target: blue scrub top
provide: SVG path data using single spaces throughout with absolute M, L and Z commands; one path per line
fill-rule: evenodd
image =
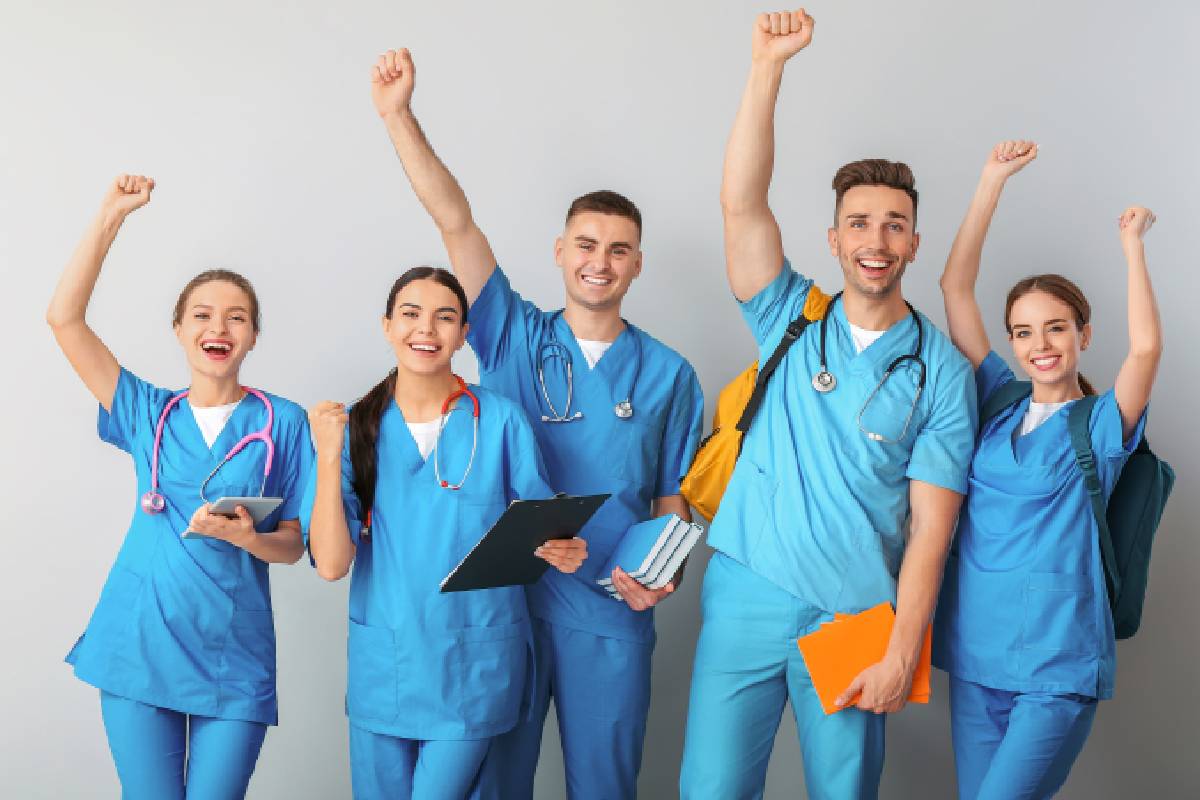
M 612 494 L 580 534 L 588 543 L 588 559 L 575 574 L 551 571 L 527 591 L 532 616 L 566 627 L 629 641 L 654 641 L 653 611 L 634 612 L 594 583 L 613 550 L 630 525 L 650 519 L 652 499 L 679 494 L 680 479 L 690 465 L 701 432 L 703 398 L 696 375 L 684 357 L 629 323 L 591 370 L 571 330 L 559 312 L 545 312 L 514 292 L 502 270 L 497 266 L 471 309 L 468 339 L 478 359 L 482 384 L 516 401 L 528 415 L 556 490 L 573 495 Z M 573 366 L 572 412 L 582 410 L 582 420 L 548 424 L 540 418 L 551 413 L 542 396 L 538 378 L 540 356 L 553 324 L 555 337 L 569 353 Z M 559 413 L 564 413 L 568 388 L 561 361 L 547 359 L 544 368 L 546 390 Z M 632 385 L 633 417 L 621 420 L 614 413 L 615 405 L 626 398 Z M 637 344 L 641 347 L 641 365 L 635 381 Z
M 257 397 L 248 394 L 240 402 L 211 448 L 206 444 L 185 397 L 166 416 L 159 455 L 159 490 L 167 502 L 163 513 L 151 515 L 141 510 L 140 499 L 150 488 L 155 429 L 164 407 L 178 391 L 156 387 L 121 369 L 110 412 L 99 407 L 98 436 L 132 455 L 137 477 L 131 524 L 86 630 L 66 658 L 80 679 L 115 695 L 175 711 L 215 718 L 277 724 L 275 641 L 267 563 L 224 541 L 180 536 L 201 504 L 200 483 L 238 441 L 266 425 L 267 409 Z M 285 498 L 281 506 L 255 527 L 261 532 L 276 530 L 280 520 L 299 518 L 301 493 L 313 456 L 305 411 L 291 401 L 268 394 L 275 412 L 271 433 L 276 455 L 263 494 Z M 252 442 L 219 470 L 204 490 L 210 501 L 225 496 L 258 495 L 267 451 L 264 443 Z
M 1115 675 L 1115 640 L 1104 580 L 1097 526 L 1070 440 L 1067 405 L 1026 436 L 1017 436 L 1029 404 L 1028 397 L 983 426 L 971 470 L 969 491 L 947 565 L 935 621 L 933 663 L 960 679 L 1007 691 L 1069 693 L 1104 699 L 1112 697 Z M 1123 441 L 1123 422 L 1112 390 L 1100 396 L 1090 416 L 1090 436 L 1106 500 L 1144 430 L 1145 413 L 1130 439 Z M 1002 385 L 1014 379 L 1013 371 L 992 351 L 976 372 L 980 405 Z
M 377 443 L 377 479 L 370 535 L 361 537 L 365 512 L 353 487 L 353 467 L 349 452 L 349 430 L 342 455 L 342 498 L 350 534 L 357 548 L 350 587 L 346 712 L 355 726 L 375 733 L 417 740 L 455 740 L 488 738 L 515 727 L 530 683 L 531 628 L 521 586 L 440 594 L 439 584 L 462 560 L 514 499 L 542 499 L 552 495 L 535 439 L 520 409 L 497 394 L 472 386 L 480 404 L 479 438 L 472 468 L 460 491 L 440 487 L 435 479 L 434 454 L 423 459 L 399 408 L 392 401 L 382 415 Z M 470 460 L 473 437 L 470 400 L 460 399 L 446 422 L 437 451 L 444 480 L 459 482 Z M 302 508 L 302 527 L 308 536 L 316 484 L 314 469 Z
M 927 367 L 927 379 L 905 436 L 894 443 L 873 441 L 859 428 L 858 415 L 893 358 L 913 352 L 918 338 L 914 320 L 908 315 L 860 353 L 855 348 L 841 301 L 832 306 L 827 331 L 827 365 L 838 381 L 835 390 L 822 394 L 813 389 L 812 378 L 820 369 L 818 324 L 812 324 L 792 347 L 767 385 L 764 401 L 743 443 L 743 448 L 709 533 L 709 544 L 794 595 L 827 612 L 852 613 L 895 598 L 897 576 L 904 549 L 910 478 L 965 494 L 977 415 L 970 365 L 937 328 L 923 315 L 924 344 L 920 354 Z M 794 271 L 786 260 L 778 277 L 741 307 L 757 342 L 760 363 L 765 362 L 781 339 L 786 326 L 802 312 L 812 282 Z M 885 382 L 863 414 L 862 427 L 896 441 L 915 395 L 919 371 L 907 361 Z

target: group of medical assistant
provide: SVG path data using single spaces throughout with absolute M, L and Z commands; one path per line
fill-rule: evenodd
M 132 455 L 138 480 L 132 522 L 85 633 L 67 657 L 81 679 L 96 687 L 118 774 L 127 797 L 223 797 L 243 794 L 268 725 L 276 723 L 274 638 L 266 563 L 296 561 L 307 547 L 324 577 L 341 577 L 352 562 L 347 703 L 355 796 L 530 796 L 546 710 L 556 703 L 571 796 L 634 796 L 646 729 L 653 615 L 613 601 L 595 587 L 596 570 L 627 528 L 676 495 L 699 440 L 703 402 L 695 372 L 680 355 L 626 321 L 607 345 L 577 336 L 563 312 L 544 312 L 515 292 L 481 234 L 465 245 L 443 227 L 410 163 L 423 141 L 414 120 L 391 119 L 380 110 L 407 172 L 443 233 L 456 274 L 414 269 L 395 283 L 384 310 L 385 332 L 397 351 L 398 367 L 352 410 L 332 404 L 315 416 L 316 460 L 304 411 L 283 398 L 239 384 L 238 370 L 258 334 L 258 300 L 243 278 L 220 270 L 198 276 L 181 295 L 173 322 L 193 372 L 188 391 L 161 390 L 123 369 L 82 319 L 105 254 L 126 215 L 149 200 L 154 182 L 136 175 L 119 178 L 64 273 L 49 315 L 62 348 L 100 404 L 99 435 Z M 790 698 L 799 728 L 810 797 L 873 796 L 882 766 L 885 716 L 860 708 L 824 715 L 793 640 L 833 616 L 897 598 L 912 481 L 969 497 L 947 569 L 934 658 L 951 674 L 960 792 L 987 798 L 1017 777 L 1030 778 L 1030 798 L 1058 789 L 1084 741 L 1097 700 L 1111 696 L 1114 660 L 1095 548 L 1070 520 L 1085 518 L 1060 414 L 1020 436 L 1026 404 L 986 422 L 976 449 L 976 405 L 1013 376 L 996 353 L 952 342 L 914 308 L 879 332 L 852 324 L 840 293 L 822 320 L 795 345 L 772 380 L 709 535 L 716 553 L 704 578 L 701 631 L 692 683 L 681 787 L 684 797 L 738 796 L 760 790 L 784 703 Z M 612 495 L 585 529 L 586 558 L 565 557 L 534 586 L 445 595 L 436 586 L 512 500 L 556 493 Z M 763 362 L 807 300 L 813 285 L 780 254 L 753 292 L 735 291 Z M 1093 447 L 1103 455 L 1107 492 L 1145 424 L 1144 401 L 1130 422 L 1119 381 L 1093 413 Z M 456 325 L 478 358 L 482 386 L 470 387 L 452 374 L 443 344 L 418 347 L 395 329 L 412 308 L 427 326 Z M 1045 646 L 1032 648 L 1012 593 L 1048 591 L 1061 606 L 1061 572 L 1079 576 L 1068 627 L 1037 627 Z M 1063 739 L 1048 768 L 1026 768 L 1044 754 L 983 747 L 987 715 L 1005 715 Z M 281 496 L 283 505 L 257 524 L 241 509 L 232 521 L 207 511 L 212 498 Z M 375 92 L 412 73 L 406 55 L 383 58 Z M 431 421 L 409 422 L 403 404 L 440 391 Z M 1033 529 L 1016 519 L 1041 519 L 1055 546 L 1026 552 Z M 356 419 L 366 425 L 370 455 L 353 442 Z M 439 161 L 431 183 L 458 186 Z

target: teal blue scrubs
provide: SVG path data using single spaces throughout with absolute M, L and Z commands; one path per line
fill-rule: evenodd
M 351 759 L 357 797 L 406 796 L 403 783 L 371 785 L 372 775 L 387 775 L 374 766 L 381 743 L 370 744 L 371 735 L 417 742 L 465 743 L 435 746 L 429 753 L 452 751 L 483 754 L 477 743 L 514 728 L 530 691 L 531 631 L 524 594 L 520 586 L 440 594 L 439 585 L 515 499 L 541 499 L 552 495 L 534 436 L 520 408 L 487 389 L 472 387 L 480 403 L 478 441 L 471 470 L 460 490 L 445 489 L 436 483 L 434 457 L 423 458 L 397 405 L 389 402 L 382 416 L 377 444 L 377 482 L 369 537 L 361 536 L 365 512 L 354 490 L 348 435 L 342 455 L 342 496 L 349 532 L 356 546 L 349 601 L 347 713 L 353 729 Z M 471 403 L 464 397 L 450 414 L 437 447 L 443 479 L 457 484 L 470 462 L 473 441 Z M 417 775 L 426 775 L 428 786 L 411 788 L 417 798 L 466 769 L 461 761 L 446 757 L 447 775 L 418 762 L 403 773 L 411 783 Z M 307 537 L 315 488 L 314 471 L 300 518 Z
M 1115 679 L 1115 637 L 1107 599 L 1096 526 L 1082 476 L 1076 464 L 1067 426 L 1068 408 L 1064 408 L 1026 436 L 1016 435 L 1030 403 L 1026 398 L 983 426 L 972 465 L 969 491 L 947 565 L 935 623 L 933 661 L 957 682 L 973 684 L 956 689 L 952 711 L 960 783 L 964 797 L 993 797 L 1004 786 L 1011 792 L 1021 772 L 1065 774 L 1082 745 L 1078 718 L 1094 715 L 1094 700 L 1111 698 Z M 1123 466 L 1144 431 L 1145 415 L 1130 438 L 1123 438 L 1123 424 L 1115 396 L 1111 390 L 1100 397 L 1090 417 L 1091 442 L 1106 498 L 1111 493 Z M 980 404 L 1015 375 L 994 351 L 982 362 L 976 374 Z M 1024 695 L 1039 696 L 1043 706 L 1057 698 L 1067 711 L 1091 699 L 1091 712 L 1028 717 L 1008 714 Z M 1014 749 L 1010 741 L 1047 741 L 1040 754 L 1061 758 L 998 758 Z M 978 705 L 987 701 L 1007 709 L 990 717 L 999 727 L 989 731 L 968 720 L 979 719 Z M 1048 797 L 1045 785 L 1026 779 L 1023 783 L 1036 787 L 1023 797 Z M 1045 725 L 1068 726 L 1069 730 L 1052 735 Z M 1033 726 L 1018 730 L 1015 720 L 1034 719 Z M 990 689 L 995 697 L 980 699 Z
M 165 404 L 179 391 L 155 387 L 122 368 L 109 412 L 99 408 L 98 436 L 133 456 L 138 488 L 130 494 L 131 523 L 88 626 L 67 657 L 78 678 L 117 698 L 199 717 L 273 725 L 277 722 L 275 643 L 267 564 L 236 546 L 211 538 L 180 538 L 201 503 L 200 484 L 236 442 L 266 425 L 267 409 L 251 394 L 242 399 L 211 448 L 205 443 L 186 397 L 167 415 L 159 455 L 159 490 L 167 502 L 163 513 L 152 515 L 141 510 L 140 498 L 150 488 L 155 429 Z M 298 519 L 303 488 L 312 459 L 306 413 L 287 399 L 268 394 L 275 410 L 271 435 L 276 453 L 264 495 L 284 497 L 283 504 L 255 527 L 260 531 L 276 530 L 280 519 Z M 204 489 L 208 499 L 259 494 L 267 451 L 263 442 L 252 442 L 219 470 Z M 136 749 L 134 743 L 113 743 L 114 754 Z
M 916 322 L 908 315 L 859 354 L 854 345 L 841 301 L 833 305 L 827 331 L 827 364 L 838 383 L 827 395 L 814 390 L 811 379 L 820 369 L 818 325 L 811 325 L 772 376 L 707 539 L 718 552 L 705 576 L 703 622 L 694 668 L 681 783 L 683 797 L 759 797 L 785 693 L 796 711 L 809 797 L 874 797 L 883 758 L 883 717 L 852 708 L 827 718 L 821 711 L 802 663 L 797 661 L 795 640 L 837 612 L 854 613 L 895 598 L 909 508 L 910 479 L 964 493 L 976 422 L 976 401 L 970 365 L 928 319 L 921 317 L 925 337 L 920 355 L 927 367 L 926 387 L 913 407 L 919 373 L 909 362 L 898 368 L 863 409 L 891 361 L 917 347 Z M 811 284 L 785 261 L 779 277 L 741 307 L 757 343 L 760 363 L 770 356 L 788 324 L 801 313 Z M 837 752 L 855 752 L 853 770 L 816 755 L 815 736 Z M 752 753 L 730 748 L 729 742 L 761 742 Z M 897 442 L 873 441 L 858 425 L 862 409 L 861 427 Z M 911 407 L 914 411 L 907 432 L 900 436 Z
M 516 401 L 529 417 L 556 491 L 577 495 L 612 494 L 580 534 L 588 543 L 588 559 L 574 575 L 550 571 L 527 592 L 535 633 L 539 670 L 531 719 L 494 743 L 485 768 L 485 779 L 511 797 L 530 797 L 544 721 L 553 698 L 561 736 L 569 797 L 634 797 L 649 704 L 651 655 L 655 638 L 652 610 L 637 612 L 611 598 L 595 581 L 618 541 L 632 524 L 650 519 L 653 498 L 678 495 L 681 477 L 689 466 L 701 433 L 703 399 L 694 370 L 680 355 L 630 323 L 591 370 L 571 330 L 559 312 L 545 312 L 516 294 L 498 266 L 470 310 L 471 327 L 468 339 L 478 358 L 482 383 Z M 582 410 L 583 418 L 569 422 L 543 422 L 542 416 L 551 416 L 539 383 L 538 368 L 542 363 L 546 393 L 564 416 L 568 387 L 562 361 L 542 358 L 544 346 L 554 338 L 566 349 L 573 365 L 572 413 Z M 630 419 L 617 418 L 613 408 L 628 397 L 634 409 Z

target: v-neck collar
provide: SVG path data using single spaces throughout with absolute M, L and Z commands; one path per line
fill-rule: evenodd
M 247 391 L 238 402 L 210 447 L 206 442 L 190 401 L 190 395 L 183 398 L 178 405 L 186 407 L 190 425 L 186 426 L 202 448 L 208 452 L 209 460 L 214 462 L 224 458 L 238 438 L 234 433 L 236 423 L 248 413 L 245 409 L 252 404 L 246 401 L 252 397 Z
M 626 360 L 625 355 L 635 346 L 634 338 L 637 334 L 633 325 L 627 321 L 623 320 L 624 327 L 593 367 L 587 368 L 587 360 L 574 333 L 567 322 L 563 313 L 558 311 L 554 323 L 554 334 L 567 348 L 576 367 L 572 370 L 574 379 L 586 381 L 589 376 L 599 376 L 611 390 L 621 366 Z
M 911 353 L 916 346 L 916 320 L 913 313 L 906 313 L 904 317 L 891 325 L 872 343 L 860 352 L 856 348 L 850 329 L 850 324 L 845 312 L 844 300 L 833 305 L 833 321 L 837 331 L 839 349 L 847 356 L 847 364 L 852 373 L 859 374 L 871 371 L 885 362 L 889 362 L 898 355 Z M 832 342 L 827 342 L 826 347 L 828 360 Z M 906 342 L 906 337 L 911 337 L 911 343 Z M 830 364 L 830 370 L 836 372 L 835 368 Z

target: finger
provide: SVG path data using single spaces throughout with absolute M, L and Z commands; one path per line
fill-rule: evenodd
M 791 23 L 792 17 L 791 13 L 784 12 L 780 14 L 780 29 L 779 31 L 781 35 L 789 35 L 792 31 Z
M 852 701 L 861 691 L 865 682 L 861 672 L 851 683 L 849 687 L 838 696 L 834 703 L 839 707 L 844 707 Z
M 408 48 L 402 48 L 398 54 L 398 64 L 401 70 L 410 77 L 415 74 L 415 69 L 411 54 Z
M 252 517 L 243 505 L 237 505 L 235 508 L 235 513 L 238 519 L 243 523 L 253 523 Z
M 773 12 L 769 14 L 770 20 L 770 33 L 773 35 L 777 35 L 780 30 L 780 16 L 778 12 Z
M 756 22 L 758 29 L 765 33 L 770 33 L 770 19 L 769 14 L 764 12 L 759 15 Z
M 371 78 L 374 83 L 387 84 L 387 79 L 384 73 L 384 68 L 377 63 L 371 67 Z

